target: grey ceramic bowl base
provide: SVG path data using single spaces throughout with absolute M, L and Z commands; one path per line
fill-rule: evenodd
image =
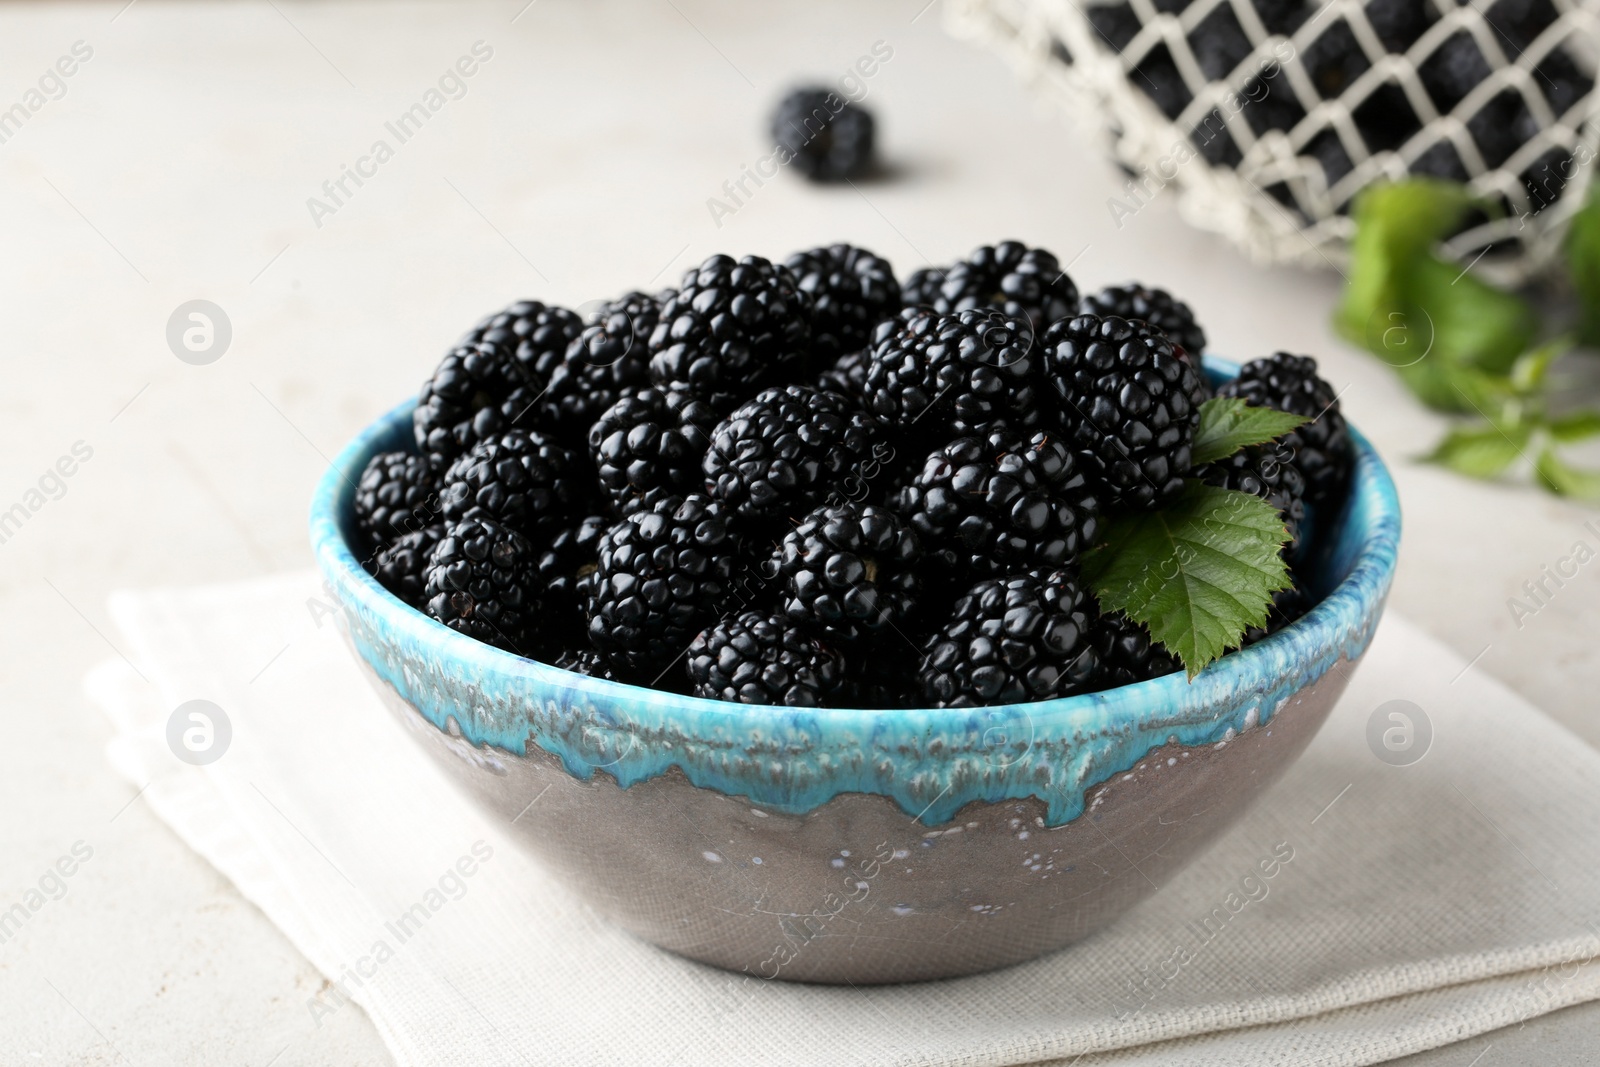
M 760 810 L 746 800 L 692 785 L 677 769 L 624 789 L 602 772 L 581 781 L 530 742 L 527 757 L 470 742 L 434 727 L 358 657 L 384 702 L 446 771 L 596 910 L 639 937 L 696 960 L 764 978 L 854 984 L 933 979 L 976 973 L 1032 959 L 1095 933 L 1157 888 L 1248 808 L 1304 750 L 1344 689 L 1350 665 L 1344 660 L 1289 701 L 1269 721 L 1215 745 L 1158 747 L 1129 770 L 1089 790 L 1085 814 L 1060 827 L 1044 828 L 1044 804 L 1035 799 L 969 803 L 953 821 L 930 828 L 884 797 L 850 792 L 802 816 Z

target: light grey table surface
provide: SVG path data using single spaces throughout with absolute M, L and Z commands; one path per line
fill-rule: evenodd
M 210 582 L 308 566 L 305 503 L 328 455 L 375 414 L 414 390 L 451 340 L 480 314 L 525 295 L 574 305 L 636 286 L 662 286 L 712 251 L 782 253 L 848 238 L 889 256 L 902 273 L 1013 234 L 1056 250 L 1082 285 L 1140 279 L 1171 287 L 1198 308 L 1217 353 L 1248 358 L 1280 349 L 1318 354 L 1350 414 L 1394 463 L 1409 523 L 1393 605 L 1593 743 L 1600 739 L 1595 614 L 1600 567 L 1586 569 L 1519 629 L 1505 602 L 1581 537 L 1590 513 L 1521 487 L 1476 485 L 1409 461 L 1439 433 L 1380 366 L 1336 341 L 1327 324 L 1339 277 L 1252 266 L 1218 240 L 1182 226 L 1168 196 L 1116 227 L 1106 204 L 1120 183 L 1096 144 L 1042 113 L 995 58 L 946 37 L 926 3 L 507 0 L 477 4 L 119 2 L 108 4 L 9 4 L 0 9 L 0 110 L 45 82 L 36 110 L 0 146 L 0 511 L 21 500 L 78 441 L 93 453 L 0 549 L 0 907 L 16 901 L 76 841 L 94 850 L 66 889 L 0 948 L 0 1063 L 379 1064 L 389 1061 L 369 1020 L 345 1011 L 316 1028 L 303 1005 L 323 979 L 261 914 L 159 822 L 102 757 L 110 729 L 80 692 L 84 671 L 117 651 L 104 600 L 113 588 Z M 836 79 L 881 40 L 893 54 L 867 82 L 892 180 L 821 190 L 780 174 L 719 221 L 706 202 L 767 151 L 762 116 L 795 78 Z M 1600 1037 L 1600 1011 L 1583 1008 L 1413 1059 L 1428 1064 L 1587 1063 L 1580 1050 Z M 320 220 L 306 203 L 364 155 L 478 41 L 493 53 L 421 130 Z M 201 297 L 222 306 L 233 325 L 232 345 L 217 363 L 189 366 L 168 350 L 165 324 L 177 305 Z M 43 76 L 76 47 L 82 60 L 59 83 Z

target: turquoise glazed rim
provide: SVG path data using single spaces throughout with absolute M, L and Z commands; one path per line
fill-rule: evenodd
M 432 724 L 473 742 L 527 757 L 542 749 L 582 781 L 603 772 L 624 788 L 678 769 L 692 783 L 784 813 L 804 814 L 847 792 L 883 795 L 931 827 L 948 822 L 967 804 L 1033 797 L 1045 803 L 1047 825 L 1063 825 L 1083 813 L 1087 789 L 1130 769 L 1155 748 L 1170 743 L 1192 746 L 1215 744 L 1269 720 L 1301 690 L 1367 649 L 1392 581 L 1401 526 L 1398 498 L 1390 475 L 1366 438 L 1351 430 L 1356 463 L 1347 500 L 1338 516 L 1318 518 L 1320 547 L 1309 562 L 1311 586 L 1322 598 L 1304 618 L 1247 649 L 1221 657 L 1190 682 L 1180 673 L 1109 691 L 1035 703 L 972 709 L 798 709 L 724 703 L 596 679 L 521 657 L 463 636 L 404 604 L 370 577 L 351 550 L 353 492 L 367 461 L 378 451 L 414 451 L 410 400 L 377 420 L 341 451 L 316 488 L 309 519 L 312 544 L 329 590 L 342 606 L 352 643 L 371 671 Z M 1207 368 L 1214 380 L 1233 376 L 1237 367 L 1208 357 Z

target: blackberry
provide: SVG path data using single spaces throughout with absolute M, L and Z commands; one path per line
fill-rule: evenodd
M 900 308 L 900 288 L 889 262 L 866 250 L 842 243 L 794 254 L 784 263 L 794 274 L 800 289 L 812 300 L 813 357 L 831 359 L 866 346 L 877 323 L 895 314 Z
M 978 434 L 1002 424 L 1021 431 L 1041 423 L 1041 363 L 1027 320 L 991 309 L 975 309 L 947 315 L 912 306 L 878 327 L 863 383 L 863 404 L 879 419 L 925 439 L 945 439 L 951 434 Z
M 871 348 L 863 348 L 841 355 L 832 366 L 820 372 L 814 384 L 818 388 L 836 392 L 860 404 L 864 395 L 866 376 L 871 361 Z
M 547 543 L 539 548 L 537 567 L 546 590 L 545 603 L 557 625 L 544 627 L 548 632 L 564 634 L 566 627 L 561 624 L 580 617 L 584 580 L 597 569 L 600 540 L 615 521 L 603 515 L 586 515 L 561 525 Z
M 1272 603 L 1269 608 L 1266 623 L 1262 626 L 1249 627 L 1241 640 L 1241 647 L 1248 647 L 1281 630 L 1307 613 L 1312 605 L 1309 593 L 1296 581 L 1292 586 L 1274 593 Z
M 906 295 L 907 303 L 925 303 L 944 314 L 983 308 L 994 308 L 1013 318 L 1027 318 L 1035 336 L 1057 319 L 1074 314 L 1080 297 L 1077 288 L 1050 251 L 1030 248 L 1020 242 L 1008 240 L 993 246 L 979 246 L 968 257 L 941 271 L 919 271 L 914 277 L 916 284 Z
M 357 526 L 372 546 L 383 546 L 403 534 L 429 526 L 438 519 L 440 506 L 434 472 L 425 458 L 409 453 L 396 451 L 376 454 L 368 463 L 357 485 L 353 502 L 353 510 Z
M 983 437 L 960 437 L 928 456 L 920 473 L 897 495 L 895 506 L 920 537 L 932 564 L 924 570 L 990 577 L 1031 568 L 1051 568 L 1073 563 L 1097 539 L 1101 506 L 1081 472 L 1079 461 L 1064 441 L 1042 432 L 1026 437 L 1001 428 Z
M 532 537 L 567 515 L 573 504 L 581 502 L 581 491 L 576 484 L 575 457 L 570 451 L 539 434 L 515 429 L 483 441 L 450 465 L 443 478 L 442 507 L 448 522 L 471 517 L 486 518 Z
M 1081 299 L 1077 312 L 1102 317 L 1114 316 L 1120 318 L 1147 322 L 1162 332 L 1180 352 L 1197 361 L 1206 349 L 1206 334 L 1196 320 L 1190 307 L 1164 290 L 1133 283 L 1125 286 L 1109 287 Z
M 512 351 L 499 343 L 477 342 L 452 349 L 423 386 L 413 417 L 414 431 L 420 454 L 427 458 L 433 469 L 441 474 L 452 462 L 482 440 L 493 438 L 518 422 L 517 416 L 528 409 L 529 398 L 541 392 L 545 384 L 517 359 Z M 509 403 L 512 409 L 510 419 L 501 409 Z
M 561 361 L 548 372 L 548 389 L 540 401 L 541 426 L 549 426 L 575 445 L 582 445 L 591 424 L 623 395 L 649 385 L 647 342 L 658 321 L 661 305 L 656 297 L 634 291 L 618 299 L 601 304 L 589 317 L 581 335 L 570 342 Z
M 1177 353 L 1171 342 L 1154 325 L 1115 317 L 1082 316 L 1053 323 L 1044 340 L 1045 371 L 1062 404 L 1064 420 L 1093 480 L 1098 482 L 1112 502 L 1143 508 L 1155 507 L 1180 491 L 1191 464 L 1192 439 L 1200 416 L 1194 399 L 1199 389 L 1199 371 Z
M 1165 647 L 1153 641 L 1147 628 L 1121 612 L 1100 613 L 1092 624 L 1091 641 L 1096 661 L 1094 671 L 1086 686 L 1086 691 L 1097 691 L 1128 685 L 1169 674 L 1180 669 L 1180 663 Z
M 395 540 L 382 546 L 363 564 L 383 587 L 410 606 L 421 609 L 425 603 L 426 571 L 431 552 L 444 535 L 444 526 L 437 524 L 400 534 Z
M 1093 616 L 1093 601 L 1072 570 L 1046 572 L 1036 570 L 980 581 L 961 597 L 941 631 L 926 640 L 920 674 L 923 697 L 937 707 L 971 707 L 1045 700 L 1079 692 L 1097 667 L 1089 632 Z
M 720 415 L 709 404 L 682 388 L 647 388 L 623 395 L 600 416 L 589 431 L 589 453 L 597 471 L 601 488 L 622 514 L 630 510 L 630 503 L 655 490 L 683 495 L 703 487 L 702 462 Z
M 1286 551 L 1292 559 L 1300 552 L 1303 527 L 1306 515 L 1304 478 L 1293 462 L 1293 452 L 1281 443 L 1245 447 L 1228 458 L 1200 467 L 1195 473 L 1208 484 L 1260 496 L 1278 510 L 1290 535 Z
M 703 395 L 725 392 L 746 396 L 762 385 L 783 383 L 803 377 L 811 336 L 811 302 L 788 269 L 752 255 L 737 261 L 726 255 L 714 255 L 685 274 L 680 291 L 668 299 L 649 338 L 650 375 L 655 384 L 681 383 Z
M 696 636 L 688 651 L 688 675 L 696 697 L 741 703 L 812 707 L 826 706 L 841 690 L 845 679 L 845 659 L 829 645 L 799 630 L 788 619 L 751 611 L 720 622 Z
M 918 569 L 922 557 L 916 534 L 894 513 L 882 507 L 846 503 L 816 509 L 788 534 L 773 557 L 774 572 L 782 587 L 783 612 L 794 622 L 840 640 L 848 641 L 902 626 L 917 606 L 920 588 Z
M 734 512 L 752 520 L 807 512 L 843 479 L 857 473 L 873 458 L 874 447 L 883 438 L 882 426 L 837 394 L 797 384 L 766 390 L 741 406 L 715 428 L 702 465 L 710 495 Z
M 692 637 L 724 608 L 738 546 L 722 505 L 698 493 L 682 498 L 663 498 L 610 527 L 600 540 L 594 574 L 585 583 L 590 642 L 623 670 L 643 675 L 661 670 L 680 656 Z
M 873 160 L 875 124 L 872 114 L 831 89 L 806 87 L 791 91 L 779 104 L 771 119 L 770 132 L 778 147 L 788 155 L 787 163 L 808 178 L 817 181 L 842 181 L 863 176 L 870 170 Z
M 892 637 L 884 642 L 861 642 L 841 648 L 846 660 L 846 687 L 837 700 L 838 705 L 867 709 L 885 709 L 912 708 L 920 705 L 922 696 L 917 674 L 920 640 L 909 646 L 901 644 L 899 637 Z
M 601 653 L 591 648 L 565 649 L 554 658 L 552 665 L 558 668 L 596 678 L 619 682 L 628 683 L 632 679 L 619 674 L 607 658 Z
M 426 570 L 426 610 L 429 615 L 460 633 L 522 655 L 532 639 L 541 613 L 543 588 L 537 569 L 537 556 L 531 543 L 522 534 L 485 518 L 466 518 L 448 525 L 444 536 L 431 551 Z
M 511 353 L 523 373 L 523 383 L 500 402 L 503 425 L 560 434 L 581 441 L 586 423 L 574 425 L 583 412 L 572 409 L 581 406 L 587 382 L 574 383 L 572 372 L 564 370 L 569 352 L 583 330 L 583 322 L 577 314 L 565 308 L 531 300 L 518 302 L 480 322 L 467 337 L 467 343 L 491 343 Z
M 1239 397 L 1251 405 L 1272 408 L 1312 419 L 1280 439 L 1282 446 L 1292 454 L 1292 464 L 1305 479 L 1305 498 L 1312 507 L 1319 508 L 1338 501 L 1349 479 L 1353 461 L 1348 429 L 1333 387 L 1318 375 L 1315 358 L 1280 353 L 1244 364 L 1237 377 L 1218 388 L 1218 396 Z

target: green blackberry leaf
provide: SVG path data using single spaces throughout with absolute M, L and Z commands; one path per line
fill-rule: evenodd
M 1547 429 L 1552 439 L 1561 443 L 1573 443 L 1600 435 L 1600 411 L 1584 410 L 1571 413 L 1551 420 L 1547 425 Z
M 1494 424 L 1452 429 L 1428 456 L 1427 460 L 1475 478 L 1490 479 L 1500 475 L 1520 457 L 1530 438 L 1530 433 L 1525 429 L 1502 430 Z
M 1545 488 L 1559 495 L 1588 499 L 1600 498 L 1600 473 L 1571 466 L 1560 459 L 1552 448 L 1546 446 L 1535 459 L 1535 472 L 1538 479 Z
M 1196 466 L 1224 459 L 1247 446 L 1267 443 L 1309 421 L 1306 417 L 1248 404 L 1244 399 L 1232 397 L 1217 397 L 1206 401 L 1199 407 L 1200 421 L 1193 440 L 1192 461 Z
M 1564 248 L 1569 277 L 1580 301 L 1579 336 L 1588 345 L 1600 344 L 1600 191 L 1592 187 L 1586 205 L 1571 219 Z
M 1292 584 L 1280 550 L 1290 538 L 1278 511 L 1258 496 L 1191 481 L 1172 503 L 1157 511 L 1125 514 L 1113 518 L 1100 546 L 1084 557 L 1081 570 L 1105 611 L 1120 610 L 1149 629 L 1152 637 L 1180 659 L 1191 678 L 1229 648 L 1237 648 L 1248 628 L 1265 625 L 1272 594 Z

